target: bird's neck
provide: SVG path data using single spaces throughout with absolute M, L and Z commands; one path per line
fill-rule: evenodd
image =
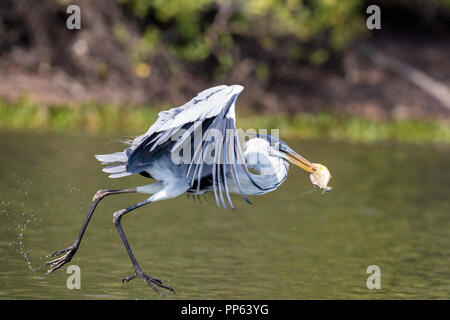
M 259 186 L 266 191 L 255 190 L 256 194 L 266 193 L 274 190 L 286 179 L 289 166 L 288 162 L 278 157 L 271 156 L 265 153 L 257 152 L 244 152 L 246 164 L 252 178 L 258 186 Z

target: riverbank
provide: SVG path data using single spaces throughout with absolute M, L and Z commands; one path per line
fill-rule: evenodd
M 450 126 L 448 122 L 435 119 L 401 119 L 380 121 L 361 117 L 348 117 L 326 112 L 317 113 L 275 114 L 261 114 L 245 108 L 238 114 L 238 127 L 245 129 L 253 128 L 280 129 L 280 136 L 291 138 L 314 139 L 326 139 L 338 141 L 371 142 L 391 141 L 395 142 L 421 144 L 429 143 L 444 144 L 450 144 Z M 30 129 L 64 131 L 82 131 L 94 133 L 105 132 L 115 132 L 123 134 L 137 135 L 143 132 L 157 119 L 159 111 L 170 108 L 166 106 L 157 108 L 146 106 L 120 106 L 112 104 L 86 103 L 74 105 L 48 105 L 32 101 L 26 98 L 22 98 L 14 102 L 7 102 L 0 99 L 0 128 L 19 129 Z

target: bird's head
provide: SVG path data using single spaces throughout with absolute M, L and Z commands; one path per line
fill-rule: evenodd
M 325 192 L 332 190 L 327 185 L 331 177 L 331 175 L 326 167 L 317 163 L 312 163 L 297 153 L 285 143 L 285 142 L 278 138 L 268 134 L 257 134 L 256 137 L 248 141 L 248 149 L 258 151 L 271 157 L 275 157 L 291 163 L 308 172 L 313 185 L 320 188 Z
M 260 150 L 268 153 L 268 155 L 282 159 L 294 164 L 297 166 L 310 173 L 314 173 L 315 169 L 313 164 L 298 154 L 292 149 L 282 140 L 274 136 L 267 134 L 257 134 L 255 138 L 250 140 L 254 146 Z

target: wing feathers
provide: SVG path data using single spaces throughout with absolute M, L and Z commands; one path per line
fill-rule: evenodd
M 262 190 L 252 178 L 246 167 L 238 137 L 235 121 L 235 101 L 244 88 L 238 85 L 228 86 L 223 85 L 204 90 L 184 105 L 159 113 L 158 119 L 148 130 L 145 134 L 134 139 L 131 143 L 131 147 L 123 152 L 106 155 L 96 155 L 97 159 L 103 163 L 112 165 L 102 169 L 106 172 L 111 173 L 111 177 L 118 177 L 140 172 L 148 169 L 157 152 L 164 150 L 171 152 L 177 152 L 187 142 L 194 143 L 194 137 L 200 129 L 202 134 L 200 143 L 192 148 L 192 157 L 186 171 L 186 179 L 193 185 L 197 182 L 197 192 L 200 193 L 200 180 L 205 177 L 212 177 L 212 185 L 217 205 L 226 208 L 226 203 L 234 209 L 230 196 L 230 190 L 229 181 L 233 181 L 246 202 L 251 203 L 243 191 L 239 179 L 239 174 L 244 174 L 254 186 Z M 209 150 L 213 143 L 214 148 L 213 163 L 206 163 L 204 157 L 205 150 Z M 177 141 L 172 141 L 175 136 L 179 137 Z M 222 194 L 225 193 L 226 201 Z

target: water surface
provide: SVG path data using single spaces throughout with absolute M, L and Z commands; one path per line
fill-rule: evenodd
M 122 224 L 138 260 L 146 273 L 163 281 L 177 290 L 176 295 L 167 294 L 168 299 L 447 299 L 450 295 L 450 212 L 449 189 L 450 179 L 449 148 L 440 146 L 370 145 L 305 141 L 287 141 L 292 148 L 311 161 L 326 164 L 334 176 L 329 184 L 335 188 L 323 198 L 318 191 L 303 195 L 312 189 L 306 173 L 292 166 L 287 180 L 277 191 L 264 196 L 252 197 L 252 207 L 234 195 L 235 212 L 216 208 L 213 195 L 200 204 L 184 196 L 143 207 L 125 216 Z M 120 279 L 131 274 L 133 269 L 112 220 L 112 213 L 143 199 L 143 195 L 119 195 L 109 197 L 102 201 L 92 219 L 79 250 L 70 264 L 81 268 L 81 290 L 69 290 L 66 285 L 67 265 L 49 276 L 44 275 L 46 255 L 71 244 L 79 231 L 95 191 L 106 188 L 121 188 L 146 184 L 150 181 L 140 176 L 111 180 L 103 173 L 93 154 L 118 151 L 123 147 L 112 140 L 121 136 L 98 136 L 29 132 L 1 131 L 0 139 L 0 299 L 160 299 L 140 278 L 124 285 Z M 369 290 L 366 285 L 368 265 L 378 265 L 381 270 L 381 290 Z

